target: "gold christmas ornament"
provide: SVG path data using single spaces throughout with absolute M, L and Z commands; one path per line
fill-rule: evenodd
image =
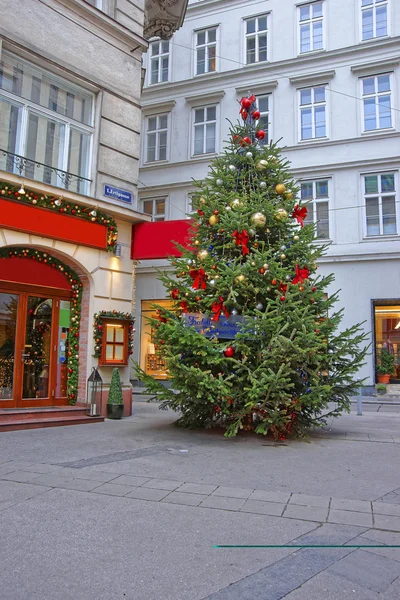
M 235 199 L 231 202 L 231 206 L 233 207 L 237 207 L 241 205 L 241 203 L 239 199 Z
M 199 202 L 201 204 L 205 204 L 206 202 L 206 200 L 202 197 L 200 197 Z
M 280 256 L 280 257 L 283 261 L 286 257 L 286 256 L 283 252 Z
M 206 250 L 201 250 L 200 252 L 199 250 L 198 256 L 199 260 L 203 260 L 207 258 L 208 254 L 208 251 Z
M 245 276 L 242 274 L 240 275 L 236 278 L 237 283 L 238 282 L 243 282 L 245 280 Z
M 285 220 L 288 216 L 288 214 L 286 210 L 282 208 L 280 208 L 276 210 L 275 215 L 275 219 L 279 221 Z
M 298 235 L 296 235 L 293 237 L 294 241 L 298 241 L 300 239 Z
M 259 212 L 256 213 L 251 216 L 251 223 L 257 227 L 261 227 L 265 226 L 267 220 L 265 215 L 263 213 Z
M 284 194 L 286 190 L 286 186 L 283 184 L 277 184 L 275 188 L 277 194 L 282 195 Z
M 268 161 L 263 159 L 259 161 L 258 161 L 257 165 L 256 165 L 259 170 L 263 170 L 267 168 L 268 164 Z
M 194 245 L 198 246 L 200 243 L 200 241 L 199 240 L 195 240 L 194 243 Z
M 219 221 L 219 217 L 215 215 L 211 215 L 209 219 L 209 224 L 212 225 L 216 225 Z
M 293 198 L 293 196 L 292 192 L 288 191 L 285 194 L 285 198 L 289 200 Z

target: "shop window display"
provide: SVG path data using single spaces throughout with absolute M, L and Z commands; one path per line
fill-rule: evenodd
M 391 382 L 400 383 L 400 305 L 390 304 L 392 305 L 375 305 L 374 309 L 375 315 L 375 348 L 376 356 L 379 357 L 380 352 L 385 348 L 388 352 L 394 356 L 395 367 L 395 371 L 390 380 Z
M 148 318 L 157 318 L 157 309 L 153 307 L 156 305 L 170 310 L 172 304 L 170 301 L 162 300 L 152 300 L 150 301 L 142 301 L 141 322 L 141 366 L 147 373 L 157 379 L 167 379 L 168 377 L 165 361 L 161 358 L 158 345 L 154 343 L 155 332 L 148 321 Z

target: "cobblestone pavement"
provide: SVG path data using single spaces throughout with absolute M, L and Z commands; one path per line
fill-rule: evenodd
M 393 413 L 343 416 L 324 430 L 311 434 L 309 442 L 291 441 L 276 445 L 272 440 L 246 435 L 234 440 L 223 439 L 218 432 L 186 432 L 170 426 L 176 417 L 137 400 L 134 417 L 119 422 L 5 433 L 0 436 L 0 547 L 2 599 L 78 600 L 228 600 L 334 600 L 394 600 L 400 597 L 400 523 L 399 414 Z M 250 546 L 266 546 L 253 548 L 219 546 Z

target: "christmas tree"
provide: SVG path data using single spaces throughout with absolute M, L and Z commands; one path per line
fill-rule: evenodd
M 236 435 L 239 429 L 251 429 L 260 434 L 270 433 L 281 439 L 291 434 L 301 434 L 311 426 L 324 424 L 329 416 L 337 416 L 344 410 L 349 410 L 351 396 L 355 394 L 357 384 L 354 378 L 366 355 L 365 335 L 360 324 L 341 331 L 342 311 L 333 312 L 338 294 L 327 296 L 326 289 L 333 283 L 333 276 L 323 277 L 317 274 L 317 262 L 327 248 L 315 243 L 316 233 L 314 224 L 304 224 L 308 208 L 296 199 L 299 190 L 276 144 L 262 144 L 266 133 L 256 125 L 260 117 L 254 95 L 241 99 L 240 115 L 244 122 L 231 127 L 228 145 L 223 155 L 213 160 L 208 177 L 202 182 L 196 182 L 197 189 L 192 198 L 194 212 L 189 248 L 180 247 L 182 257 L 171 260 L 175 273 L 160 272 L 159 277 L 166 287 L 174 304 L 170 311 L 158 306 L 158 318 L 151 321 L 158 350 L 165 361 L 172 381 L 172 388 L 168 389 L 136 366 L 136 372 L 148 390 L 161 401 L 161 408 L 170 408 L 180 413 L 179 424 L 189 428 L 222 426 L 228 436 Z

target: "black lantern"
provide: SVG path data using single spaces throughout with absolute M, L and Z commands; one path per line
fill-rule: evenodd
M 86 415 L 95 417 L 101 415 L 102 401 L 103 385 L 103 381 L 97 368 L 93 367 L 92 371 L 88 379 L 87 384 L 86 411 Z

